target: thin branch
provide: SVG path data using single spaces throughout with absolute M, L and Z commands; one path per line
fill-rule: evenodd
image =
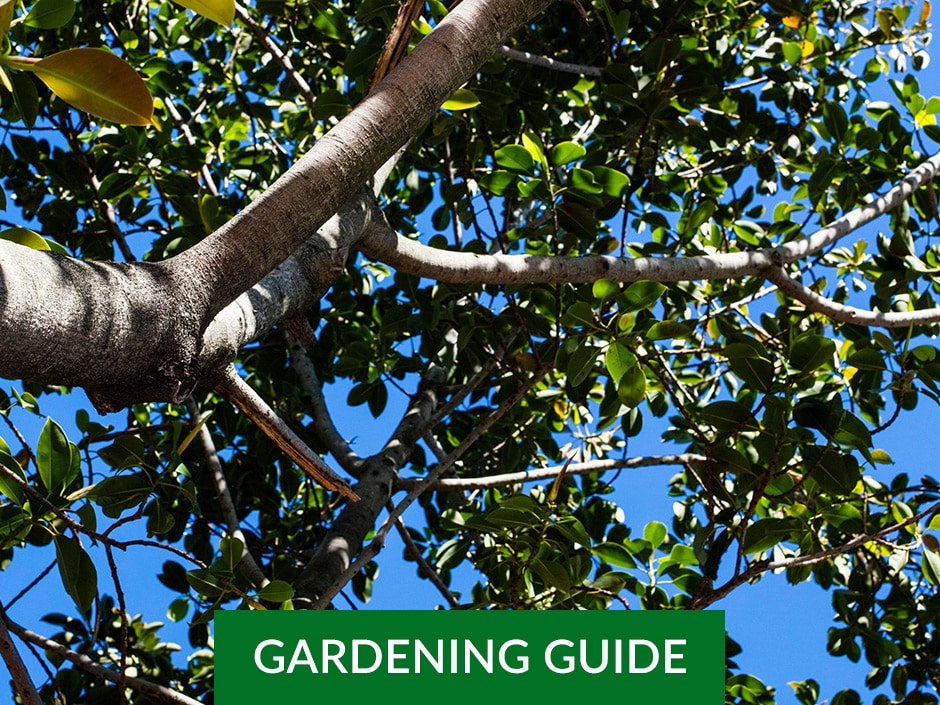
M 563 471 L 567 475 L 596 473 L 614 469 L 633 468 L 672 465 L 686 465 L 705 462 L 706 457 L 696 454 L 680 454 L 676 455 L 649 456 L 620 459 L 610 459 L 596 460 L 562 466 L 558 466 L 477 478 L 460 478 L 435 480 L 426 488 L 430 490 L 458 491 L 487 489 L 512 484 L 554 479 Z M 395 483 L 395 490 L 411 490 L 422 480 L 418 478 L 406 478 Z
M 359 499 L 345 480 L 341 478 L 319 457 L 302 440 L 238 374 L 234 367 L 230 365 L 225 370 L 216 390 L 232 403 L 254 423 L 311 478 L 326 488 L 335 491 L 354 501 Z
M 8 619 L 4 608 L 0 604 L 0 653 L 11 677 L 16 691 L 22 699 L 23 705 L 42 705 L 42 701 L 26 667 L 7 628 Z
M 285 72 L 298 89 L 309 110 L 313 111 L 316 100 L 316 96 L 310 86 L 302 76 L 294 67 L 289 56 L 282 51 L 265 30 L 255 22 L 246 8 L 236 3 L 236 13 L 260 43 L 264 46 Z
M 419 565 L 423 571 L 452 608 L 458 608 L 460 604 L 453 594 L 445 584 L 438 573 L 424 558 L 421 552 L 415 544 L 407 528 L 399 516 L 395 522 L 396 529 L 405 545 L 407 550 Z M 393 506 L 390 501 L 386 507 L 392 512 L 394 508 Z
M 194 400 L 190 397 L 185 404 L 194 424 L 199 427 L 197 438 L 213 478 L 220 507 L 229 535 L 243 542 L 241 561 L 247 576 L 253 585 L 258 588 L 265 586 L 268 581 L 249 549 L 247 540 L 241 528 L 237 514 L 219 458 L 209 430 L 203 422 L 202 417 Z
M 905 328 L 914 325 L 925 325 L 940 322 L 940 307 L 904 312 L 886 312 L 867 310 L 841 304 L 814 292 L 793 278 L 781 267 L 772 267 L 765 271 L 766 278 L 776 284 L 779 290 L 802 303 L 810 310 L 824 315 L 831 319 L 845 323 L 890 328 Z
M 530 379 L 495 409 L 480 425 L 476 427 L 446 459 L 438 464 L 423 480 L 416 482 L 403 500 L 398 503 L 377 532 L 373 540 L 362 550 L 360 554 L 314 603 L 311 609 L 325 609 L 330 603 L 332 599 L 343 587 L 350 580 L 377 555 L 384 545 L 385 538 L 393 525 L 415 499 L 427 490 L 429 486 L 449 470 L 478 439 L 494 424 L 514 407 L 544 376 L 552 367 L 545 365 L 538 369 Z
M 592 66 L 569 63 L 511 48 L 507 46 L 502 46 L 497 49 L 497 53 L 507 58 L 537 66 L 563 72 L 594 77 L 601 77 L 602 68 Z
M 450 283 L 504 284 L 521 283 L 587 283 L 603 278 L 624 283 L 642 280 L 665 282 L 731 278 L 746 275 L 763 274 L 765 270 L 799 260 L 832 244 L 904 202 L 922 185 L 931 180 L 940 167 L 940 153 L 936 153 L 913 170 L 901 182 L 883 195 L 841 217 L 806 237 L 774 247 L 704 256 L 619 258 L 610 256 L 559 257 L 555 256 L 480 254 L 450 251 L 429 247 L 398 234 L 380 214 L 374 214 L 358 245 L 367 256 L 395 267 L 402 272 Z
M 138 678 L 120 674 L 99 664 L 86 655 L 75 652 L 56 642 L 22 627 L 7 619 L 8 629 L 24 640 L 55 654 L 81 668 L 82 670 L 116 684 L 123 685 L 157 700 L 174 705 L 201 705 L 198 701 L 178 691 Z
M 288 322 L 289 332 L 286 337 L 289 345 L 290 363 L 310 401 L 310 414 L 313 419 L 312 428 L 323 442 L 340 465 L 352 476 L 358 479 L 363 461 L 339 432 L 327 407 L 321 384 L 316 374 L 314 366 L 307 353 L 315 342 L 314 333 L 308 321 L 304 318 Z
M 813 565 L 853 550 L 869 542 L 878 540 L 887 535 L 940 511 L 940 501 L 906 520 L 887 527 L 873 534 L 862 534 L 842 545 L 816 554 L 796 556 L 776 562 L 765 560 L 754 563 L 742 573 L 733 577 L 724 584 L 700 599 L 695 600 L 689 607 L 693 609 L 702 609 L 721 599 L 741 585 L 752 580 L 764 572 Z

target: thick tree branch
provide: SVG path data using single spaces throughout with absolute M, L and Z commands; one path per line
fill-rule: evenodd
M 603 278 L 624 283 L 642 280 L 665 282 L 734 278 L 746 275 L 760 275 L 766 269 L 796 261 L 832 244 L 904 202 L 921 186 L 932 179 L 940 166 L 940 152 L 926 160 L 887 193 L 844 215 L 829 225 L 804 238 L 774 247 L 741 252 L 679 258 L 661 257 L 621 258 L 607 256 L 560 257 L 527 255 L 479 254 L 443 250 L 429 247 L 396 233 L 379 214 L 372 218 L 361 241 L 356 245 L 370 258 L 389 264 L 406 273 L 450 283 L 504 284 L 523 283 L 587 283 Z
M 517 27 L 549 5 L 552 0 L 476 0 L 459 4 L 373 92 L 257 200 L 203 242 L 165 262 L 128 264 L 85 262 L 30 249 L 0 240 L 0 340 L 0 375 L 85 388 L 99 411 L 113 410 L 137 401 L 164 400 L 182 402 L 201 378 L 203 333 L 219 313 L 302 246 L 406 142 L 417 133 L 438 108 Z
M 12 621 L 8 621 L 8 629 L 24 640 L 58 656 L 72 663 L 88 673 L 119 685 L 125 686 L 159 701 L 173 705 L 201 705 L 198 701 L 182 693 L 142 679 L 118 673 L 101 665 L 85 655 L 77 653 L 58 643 L 24 628 Z
M 437 480 L 428 486 L 429 490 L 461 491 L 487 489 L 512 484 L 554 479 L 563 471 L 565 475 L 586 474 L 602 472 L 607 470 L 668 465 L 684 465 L 705 462 L 706 457 L 695 454 L 680 454 L 676 455 L 649 456 L 620 459 L 605 459 L 572 464 L 565 466 L 557 466 L 477 478 L 457 478 Z M 408 478 L 395 482 L 395 490 L 412 490 L 423 478 Z
M 360 481 L 355 487 L 361 501 L 345 506 L 295 583 L 295 606 L 301 608 L 317 607 L 328 604 L 346 581 L 333 590 L 339 577 L 347 572 L 354 557 L 359 553 L 366 535 L 374 529 L 376 520 L 391 495 L 394 480 L 398 470 L 408 459 L 423 427 L 437 405 L 439 390 L 444 380 L 444 370 L 434 365 L 426 374 L 408 410 L 382 451 L 366 459 L 362 466 Z
M 479 68 L 516 28 L 549 5 L 552 0 L 475 0 L 458 4 L 365 99 L 277 181 L 268 190 L 215 233 L 172 260 L 180 271 L 194 271 L 227 304 L 285 259 L 309 237 L 408 140 L 435 114 L 441 104 Z
M 30 675 L 11 637 L 7 627 L 7 614 L 0 604 L 0 653 L 13 682 L 15 690 L 22 700 L 23 705 L 42 705 L 42 702 Z
M 312 605 L 312 609 L 325 609 L 335 596 L 356 573 L 377 555 L 384 546 L 385 538 L 397 520 L 418 496 L 427 491 L 430 485 L 451 469 L 454 465 L 477 441 L 487 430 L 514 407 L 544 376 L 550 370 L 549 366 L 543 366 L 538 370 L 516 391 L 505 400 L 479 425 L 442 461 L 422 480 L 418 481 L 390 513 L 368 546 L 362 549 L 357 559 L 353 562 L 331 583 L 327 583 L 323 591 Z

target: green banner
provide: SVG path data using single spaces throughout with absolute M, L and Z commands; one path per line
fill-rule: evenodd
M 240 705 L 249 702 L 341 702 L 352 695 L 365 700 L 406 693 L 409 703 L 440 703 L 444 698 L 449 705 L 498 705 L 515 702 L 578 703 L 574 698 L 614 696 L 619 703 L 694 703 L 698 705 L 724 705 L 724 612 L 714 611 L 554 611 L 532 612 L 488 611 L 226 611 L 215 613 L 215 705 Z

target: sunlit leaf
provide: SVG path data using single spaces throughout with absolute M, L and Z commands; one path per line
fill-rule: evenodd
M 456 91 L 442 106 L 443 109 L 453 112 L 467 110 L 477 106 L 481 102 L 477 96 L 469 89 L 461 88 Z
M 26 66 L 16 62 L 15 67 L 31 70 L 59 97 L 66 102 L 97 117 L 114 122 L 132 125 L 150 125 L 153 112 L 153 99 L 142 79 L 128 63 L 107 51 L 90 48 L 79 48 L 63 51 Z
M 219 24 L 227 26 L 233 24 L 236 9 L 234 0 L 174 0 L 180 5 Z

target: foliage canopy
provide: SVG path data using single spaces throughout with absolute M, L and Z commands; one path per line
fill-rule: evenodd
M 0 160 L 7 229 L 0 233 L 0 374 L 19 380 L 0 401 L 6 429 L 0 442 L 0 561 L 28 561 L 35 548 L 54 543 L 59 577 L 75 606 L 44 618 L 58 633 L 40 637 L 0 614 L 0 628 L 46 650 L 49 677 L 34 687 L 12 657 L 7 663 L 23 703 L 211 702 L 210 622 L 215 609 L 326 608 L 338 594 L 367 603 L 388 531 L 399 530 L 421 577 L 435 582 L 447 607 L 535 609 L 702 609 L 774 571 L 830 592 L 836 616 L 827 636 L 831 654 L 868 662 L 875 703 L 937 703 L 940 684 L 940 481 L 894 471 L 877 434 L 940 399 L 936 168 L 940 100 L 921 93 L 916 72 L 928 65 L 930 3 L 683 0 L 565 2 L 476 0 L 453 3 L 260 0 L 248 8 L 219 0 L 151 3 L 0 2 L 0 115 L 5 131 Z M 168 618 L 189 623 L 190 657 L 182 661 L 125 599 L 112 552 L 157 549 L 165 557 L 157 579 L 178 594 Z M 675 514 L 631 528 L 611 494 L 631 481 L 624 468 L 674 465 L 662 478 Z M 126 422 L 103 424 L 85 408 L 27 439 L 17 426 L 52 396 L 81 386 L 99 410 L 127 407 Z M 734 634 L 729 637 L 727 703 L 771 703 L 775 693 L 736 667 Z M 861 703 L 855 689 L 828 696 L 807 680 L 794 686 L 800 703 Z M 380 453 L 361 458 L 345 434 L 389 436 Z M 654 433 L 668 444 L 663 455 L 636 455 L 637 437 Z M 477 582 L 451 591 L 456 570 L 469 566 Z M 105 548 L 99 566 L 88 554 L 91 543 Z

